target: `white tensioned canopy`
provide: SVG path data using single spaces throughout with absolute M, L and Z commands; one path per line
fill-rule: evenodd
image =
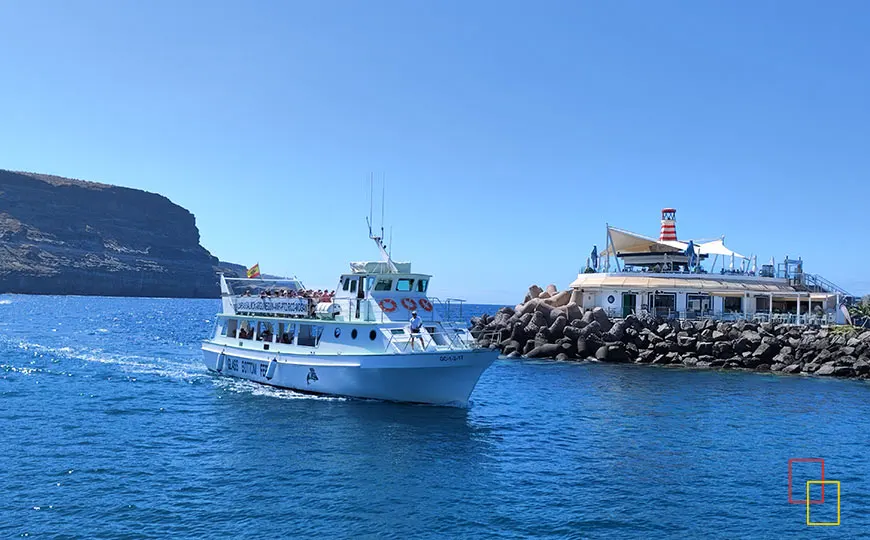
M 600 256 L 645 253 L 680 253 L 685 251 L 688 246 L 688 242 L 676 241 L 662 241 L 639 234 L 608 226 L 609 245 Z M 724 239 L 720 238 L 712 241 L 695 243 L 694 247 L 698 255 L 717 255 L 725 257 L 733 256 L 737 258 L 746 259 L 747 257 L 731 250 L 724 245 Z

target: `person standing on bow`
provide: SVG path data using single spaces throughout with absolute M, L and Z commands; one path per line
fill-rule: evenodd
M 415 339 L 419 337 L 421 349 L 426 349 L 420 332 L 423 324 L 423 320 L 417 314 L 416 310 L 411 312 L 410 326 L 411 344 L 411 350 L 414 351 Z

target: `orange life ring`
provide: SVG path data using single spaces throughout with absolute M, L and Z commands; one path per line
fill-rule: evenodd
M 423 298 L 419 300 L 419 306 L 424 310 L 428 312 L 432 311 L 433 307 L 431 303 L 431 302 L 427 300 L 429 299 Z
M 379 302 L 379 306 L 384 312 L 389 313 L 393 312 L 397 309 L 397 305 L 395 301 L 389 298 L 387 298 Z
M 401 303 L 404 308 L 408 310 L 415 310 L 417 306 L 414 300 L 410 298 L 405 298 L 401 300 Z

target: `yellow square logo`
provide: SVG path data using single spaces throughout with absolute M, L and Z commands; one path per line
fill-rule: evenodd
M 840 496 L 841 492 L 840 487 L 840 481 L 830 480 L 812 480 L 806 482 L 806 520 L 808 526 L 840 526 Z M 810 492 L 810 488 L 812 484 L 825 485 L 836 485 L 837 493 L 837 518 L 836 522 L 813 522 L 811 519 Z

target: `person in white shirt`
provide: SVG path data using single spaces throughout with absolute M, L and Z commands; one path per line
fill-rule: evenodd
M 423 322 L 421 318 L 418 315 L 416 311 L 412 311 L 411 315 L 410 324 L 411 346 L 411 350 L 414 351 L 415 339 L 418 338 L 420 339 L 420 344 L 422 350 L 424 347 L 423 337 L 420 334 L 420 330 L 422 326 Z

